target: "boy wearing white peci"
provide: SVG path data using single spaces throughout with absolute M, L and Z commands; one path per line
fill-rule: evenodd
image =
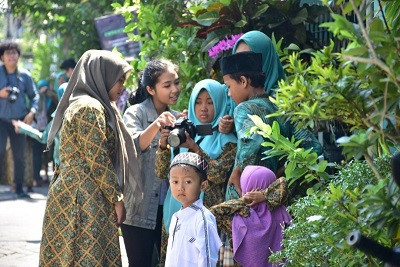
M 169 235 L 166 260 L 166 266 L 177 266 L 181 267 L 190 266 L 216 266 L 218 258 L 218 251 L 222 244 L 217 231 L 217 227 L 215 218 L 208 209 L 204 207 L 201 199 L 199 198 L 201 191 L 205 189 L 207 185 L 207 178 L 208 164 L 202 157 L 197 154 L 190 152 L 185 152 L 177 155 L 170 164 L 170 184 L 172 195 L 176 199 L 182 204 L 182 209 L 173 214 L 169 229 Z

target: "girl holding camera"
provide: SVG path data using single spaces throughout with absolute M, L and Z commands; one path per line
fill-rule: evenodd
M 204 198 L 204 205 L 207 207 L 218 204 L 224 201 L 226 183 L 233 165 L 236 151 L 236 137 L 233 133 L 223 134 L 217 131 L 219 119 L 227 114 L 227 97 L 224 86 L 215 80 L 209 79 L 205 79 L 196 84 L 190 96 L 188 111 L 188 119 L 193 122 L 196 126 L 203 124 L 210 124 L 214 130 L 211 135 L 200 136 L 196 135 L 193 140 L 186 131 L 186 141 L 179 146 L 197 154 L 204 158 L 209 163 L 208 182 L 208 187 L 205 192 L 201 197 Z M 159 148 L 156 155 L 156 175 L 163 179 L 168 179 L 168 170 L 172 151 L 168 149 L 167 140 L 170 130 L 162 128 Z M 163 221 L 162 252 L 166 247 L 166 242 L 168 239 L 167 231 L 173 214 L 181 208 L 181 204 L 171 196 L 171 190 L 168 190 L 164 205 Z
M 176 104 L 181 91 L 181 87 L 178 75 L 178 67 L 169 61 L 162 59 L 158 60 L 149 61 L 139 78 L 136 94 L 131 96 L 130 101 L 132 105 L 125 112 L 123 119 L 137 147 L 140 147 L 140 152 L 138 156 L 139 163 L 142 167 L 139 176 L 142 179 L 144 188 L 144 197 L 139 206 L 135 205 L 135 201 L 131 196 L 132 194 L 128 188 L 124 189 L 125 204 L 127 212 L 125 221 L 121 227 L 130 266 L 138 266 L 143 267 L 152 266 L 152 259 L 154 244 L 159 251 L 161 240 L 162 209 L 167 188 L 167 182 L 162 180 L 154 173 L 155 165 L 155 156 L 160 136 L 160 130 L 167 126 L 173 126 L 178 115 L 178 112 L 171 110 L 170 105 Z

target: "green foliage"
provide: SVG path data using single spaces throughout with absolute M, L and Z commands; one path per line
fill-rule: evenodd
M 311 151 L 312 148 L 306 150 L 300 147 L 302 140 L 296 140 L 293 136 L 289 141 L 289 139 L 280 134 L 280 127 L 277 121 L 273 122 L 272 127 L 262 121 L 262 119 L 256 115 L 249 115 L 255 125 L 250 131 L 252 133 L 257 133 L 264 137 L 267 141 L 263 142 L 262 146 L 271 148 L 265 152 L 266 158 L 274 157 L 278 156 L 280 160 L 285 160 L 285 177 L 289 182 L 289 187 L 295 182 L 299 180 L 301 184 L 305 182 L 309 183 L 315 181 L 321 182 L 329 180 L 329 176 L 326 172 L 326 167 L 333 165 L 324 160 L 319 161 L 317 153 Z M 322 185 L 318 182 L 316 188 Z
M 259 30 L 270 36 L 273 34 L 279 39 L 283 38 L 284 46 L 294 43 L 303 48 L 314 47 L 318 48 L 322 47 L 321 40 L 315 40 L 307 32 L 305 23 L 315 23 L 315 20 L 322 15 L 328 14 L 328 10 L 325 6 L 311 5 L 313 6 L 306 5 L 300 6 L 300 0 L 289 0 L 285 1 L 267 0 L 249 1 L 235 0 L 229 1 L 208 1 L 197 8 L 192 19 L 191 24 L 199 27 L 197 36 L 205 39 L 202 46 L 202 51 L 205 52 L 219 41 L 227 35 L 235 34 L 252 30 Z
M 132 19 L 130 10 L 133 8 L 137 11 L 138 16 L 137 21 L 131 23 L 126 26 L 125 31 L 130 32 L 137 28 L 138 34 L 129 33 L 130 40 L 141 42 L 142 46 L 139 59 L 134 59 L 131 64 L 134 68 L 134 74 L 130 77 L 137 77 L 139 71 L 144 69 L 148 61 L 154 58 L 165 58 L 170 60 L 179 66 L 180 72 L 180 78 L 183 89 L 181 95 L 175 108 L 182 110 L 187 108 L 188 101 L 191 90 L 197 82 L 207 77 L 206 69 L 207 59 L 203 59 L 204 54 L 200 53 L 201 40 L 196 37 L 196 29 L 192 27 L 179 27 L 186 16 L 190 15 L 188 10 L 184 3 L 180 3 L 180 1 L 157 1 L 157 3 L 147 3 L 135 4 L 131 7 L 129 3 L 120 8 L 127 21 Z
M 365 162 L 352 162 L 341 169 L 338 174 L 331 182 L 328 188 L 323 188 L 313 194 L 300 199 L 288 208 L 293 217 L 292 225 L 285 230 L 284 249 L 269 258 L 278 261 L 286 257 L 285 266 L 382 266 L 381 262 L 359 251 L 351 249 L 347 244 L 345 240 L 348 234 L 355 229 L 361 230 L 362 234 L 371 238 L 388 247 L 393 247 L 400 222 L 400 214 L 395 211 L 400 209 L 399 194 L 399 189 L 390 177 L 390 156 L 376 159 L 375 163 L 383 179 L 379 180 L 373 174 Z
M 364 156 L 371 165 L 374 155 L 382 155 L 390 153 L 390 147 L 398 147 L 400 139 L 400 117 L 398 101 L 400 96 L 400 45 L 398 41 L 400 33 L 397 20 L 398 16 L 399 5 L 384 1 L 383 13 L 368 14 L 368 29 L 364 25 L 362 8 L 358 7 L 358 2 L 351 1 L 346 3 L 343 12 L 354 12 L 359 23 L 355 24 L 348 21 L 344 15 L 332 14 L 333 21 L 320 25 L 328 28 L 338 39 L 346 41 L 347 46 L 337 53 L 333 52 L 334 44 L 314 53 L 309 64 L 302 61 L 297 53 L 289 57 L 289 64 L 286 70 L 290 74 L 286 81 L 281 81 L 276 96 L 276 104 L 279 108 L 277 115 L 283 114 L 300 127 L 320 128 L 335 122 L 353 131 L 354 136 L 340 140 L 345 152 L 350 157 L 358 157 Z
M 123 3 L 123 0 L 116 0 L 80 1 L 76 0 L 70 1 L 48 1 L 26 0 L 13 0 L 8 2 L 13 14 L 22 16 L 29 18 L 31 30 L 34 33 L 46 32 L 48 34 L 59 35 L 63 40 L 63 47 L 65 52 L 64 57 L 72 57 L 79 58 L 87 49 L 100 49 L 100 45 L 97 32 L 94 25 L 94 19 L 108 14 L 112 12 L 111 3 L 116 2 Z
M 32 76 L 35 81 L 39 81 L 41 79 L 45 79 L 52 83 L 53 81 L 49 79 L 52 77 L 51 68 L 52 65 L 56 65 L 58 70 L 59 62 L 54 62 L 54 58 L 61 58 L 60 52 L 59 45 L 60 40 L 54 40 L 53 42 L 43 43 L 44 44 L 37 42 L 32 46 L 34 58 L 34 63 L 32 72 Z M 51 55 L 57 55 L 54 57 Z

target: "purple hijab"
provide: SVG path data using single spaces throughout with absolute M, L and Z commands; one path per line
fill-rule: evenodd
M 249 217 L 246 218 L 239 215 L 234 216 L 232 224 L 232 230 L 234 259 L 243 266 L 273 266 L 268 262 L 268 258 L 271 254 L 271 250 L 275 252 L 282 249 L 281 243 L 283 236 L 283 230 L 282 226 L 284 223 L 289 224 L 291 220 L 290 214 L 286 211 L 286 207 L 282 205 L 276 208 L 272 211 L 268 210 L 266 203 L 262 202 L 251 207 Z M 240 182 L 243 195 L 248 192 L 257 189 L 262 190 L 268 188 L 269 185 L 276 180 L 275 174 L 267 168 L 260 166 L 247 166 L 243 171 Z

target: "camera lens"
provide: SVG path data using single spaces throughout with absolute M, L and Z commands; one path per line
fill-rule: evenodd
M 168 144 L 172 147 L 176 147 L 180 145 L 181 143 L 181 141 L 179 135 L 179 129 L 173 129 L 168 136 L 168 140 L 167 138 Z
M 186 129 L 180 128 L 174 128 L 176 129 L 172 130 L 168 136 L 168 140 L 167 138 L 168 144 L 172 147 L 176 147 L 185 142 L 186 141 L 185 130 Z

